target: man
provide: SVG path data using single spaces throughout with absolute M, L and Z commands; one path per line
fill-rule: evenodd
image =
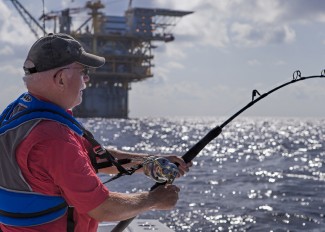
M 74 207 L 73 217 L 74 231 L 96 231 L 100 221 L 118 221 L 128 219 L 151 209 L 168 210 L 174 207 L 178 199 L 179 188 L 174 185 L 161 186 L 149 192 L 142 192 L 130 194 L 111 192 L 100 182 L 92 165 L 94 157 L 89 154 L 95 154 L 100 161 L 105 160 L 128 159 L 133 161 L 129 165 L 140 163 L 133 160 L 146 159 L 149 155 L 129 153 L 110 150 L 113 157 L 95 143 L 93 138 L 70 114 L 71 109 L 82 102 L 82 92 L 86 87 L 85 83 L 89 80 L 88 69 L 100 67 L 105 63 L 105 59 L 85 52 L 81 45 L 73 37 L 63 34 L 49 34 L 36 41 L 30 50 L 24 65 L 25 74 L 24 81 L 28 91 L 7 107 L 0 117 L 0 147 L 1 151 L 0 174 L 0 227 L 3 232 L 10 231 L 67 231 L 68 224 L 67 205 Z M 169 161 L 179 163 L 179 171 L 182 176 L 190 167 L 178 156 L 168 156 Z M 107 173 L 117 172 L 115 168 L 108 168 L 101 169 Z M 106 159 L 100 159 L 103 152 L 107 155 Z

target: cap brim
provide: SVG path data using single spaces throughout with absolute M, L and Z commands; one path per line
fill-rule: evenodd
M 88 67 L 95 68 L 101 67 L 101 66 L 105 64 L 105 58 L 92 54 L 86 52 L 82 52 L 82 53 L 78 61 L 77 62 Z

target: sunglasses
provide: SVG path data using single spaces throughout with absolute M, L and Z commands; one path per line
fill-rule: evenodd
M 81 69 L 80 73 L 82 77 L 87 76 L 89 76 L 90 70 L 88 67 L 79 68 L 75 67 L 64 67 L 66 68 L 62 68 L 57 71 L 54 75 L 54 78 L 56 78 L 56 77 L 59 73 L 60 72 L 65 69 Z
M 81 70 L 81 74 L 84 76 L 88 76 L 90 72 L 90 69 L 86 67 L 85 67 Z

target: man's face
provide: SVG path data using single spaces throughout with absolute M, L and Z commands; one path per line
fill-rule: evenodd
M 68 109 L 70 109 L 78 105 L 82 102 L 82 91 L 86 88 L 86 84 L 89 80 L 88 71 L 87 73 L 87 68 L 82 65 L 77 63 L 72 64 L 67 67 L 63 68 L 62 67 L 63 75 L 65 75 L 65 87 L 64 92 L 66 107 Z

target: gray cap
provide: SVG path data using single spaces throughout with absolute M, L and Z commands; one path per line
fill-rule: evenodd
M 85 52 L 85 51 L 79 42 L 69 35 L 60 33 L 56 34 L 51 33 L 36 41 L 31 48 L 28 54 L 25 62 L 24 67 L 25 74 L 30 74 L 38 72 L 41 72 L 68 65 L 72 63 L 77 62 L 88 67 L 97 68 L 101 66 L 105 63 L 105 58 L 92 54 Z

